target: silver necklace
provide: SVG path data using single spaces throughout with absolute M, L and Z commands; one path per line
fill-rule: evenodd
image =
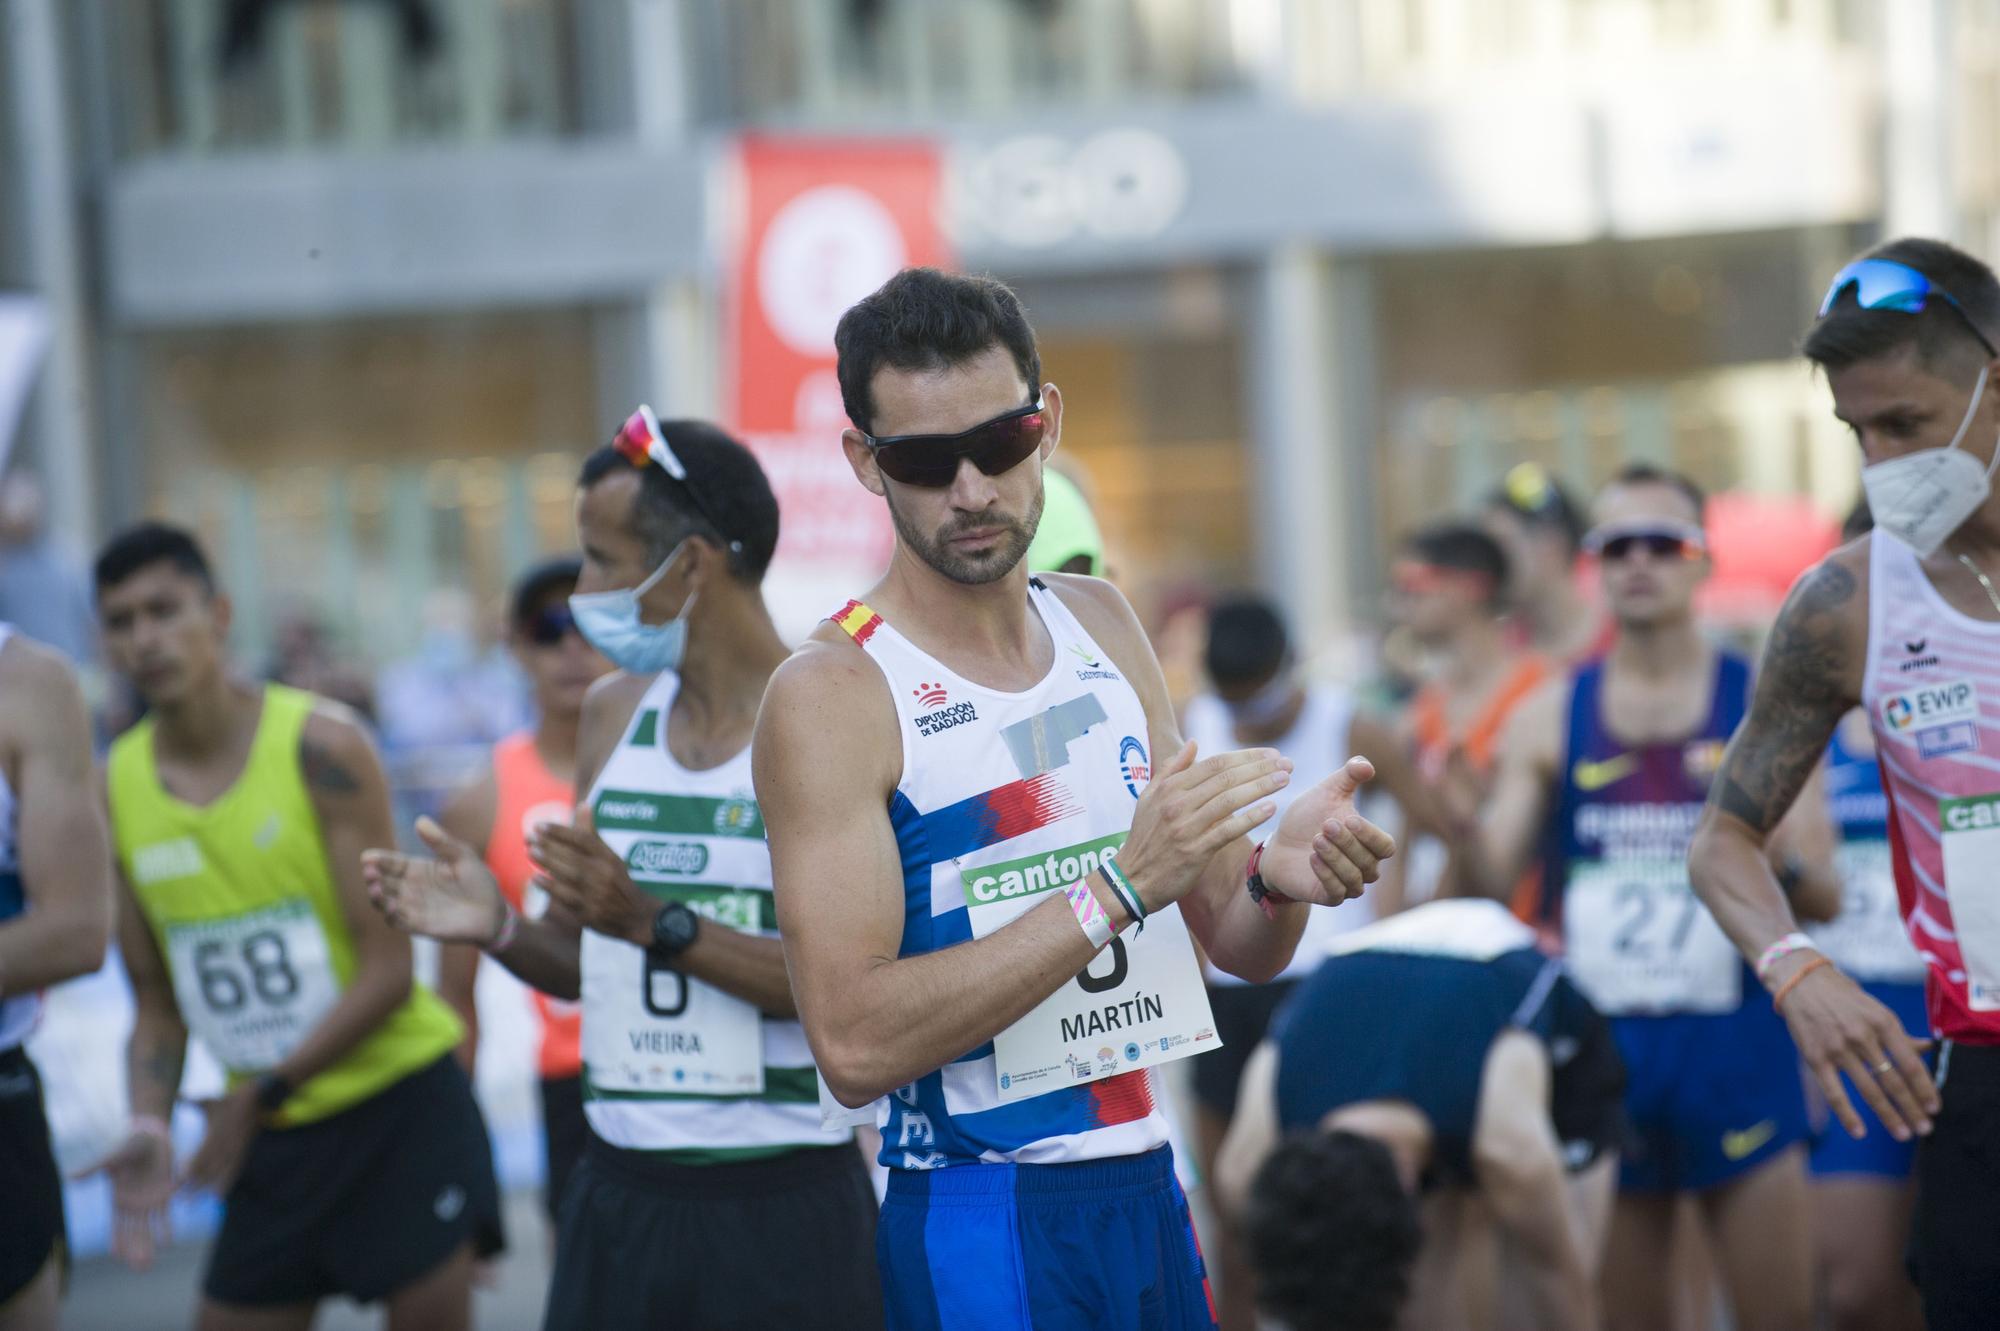
M 1962 553 L 1957 553 L 1956 558 L 1978 581 L 1988 596 L 1997 613 L 2000 612 L 2000 592 L 1985 572 L 1978 567 L 1968 556 Z

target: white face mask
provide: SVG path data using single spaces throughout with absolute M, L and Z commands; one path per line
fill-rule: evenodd
M 1923 450 L 1864 467 L 1860 477 L 1875 526 L 1903 542 L 1921 557 L 1928 557 L 1982 505 L 1989 496 L 1995 465 L 2000 463 L 2000 447 L 1985 468 L 1958 446 L 1981 402 L 1990 367 L 1982 367 L 1964 418 L 1950 442 L 1941 448 Z

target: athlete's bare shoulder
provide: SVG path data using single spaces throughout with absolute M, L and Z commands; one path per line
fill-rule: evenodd
M 1566 721 L 1565 715 L 1574 685 L 1574 678 L 1568 671 L 1556 670 L 1551 672 L 1516 705 L 1506 727 L 1509 733 L 1525 736 L 1546 737 L 1552 743 L 1560 741 Z
M 372 776 L 379 783 L 381 769 L 367 725 L 351 707 L 337 701 L 317 696 L 302 728 L 299 743 L 300 768 L 314 796 L 350 796 L 359 793 Z
M 1859 702 L 1866 666 L 1868 626 L 1867 587 L 1871 534 L 1831 552 L 1798 579 L 1778 615 L 1766 643 L 1750 710 L 1730 744 L 1710 791 L 1711 804 L 1752 828 L 1767 833 L 1782 819 L 1819 763 L 1838 720 Z
M 81 690 L 70 662 L 54 648 L 15 632 L 0 647 L 0 754 L 11 772 L 21 751 L 46 731 L 45 722 L 54 717 L 66 718 L 83 709 Z
M 44 704 L 49 695 L 71 692 L 77 689 L 75 673 L 68 659 L 51 647 L 15 631 L 0 646 L 0 712 L 15 713 L 34 710 Z
M 830 622 L 822 622 L 773 674 L 761 703 L 752 757 L 760 773 L 817 764 L 837 753 L 839 766 L 820 775 L 870 781 L 892 790 L 901 775 L 901 741 L 897 713 L 886 677 L 849 633 Z
M 1763 655 L 1761 673 L 1780 672 L 1789 687 L 1804 687 L 1815 701 L 1829 702 L 1828 690 L 1838 690 L 1849 706 L 1858 701 L 1865 669 L 1869 618 L 1869 564 L 1874 533 L 1868 533 L 1829 553 L 1798 578 L 1777 615 Z

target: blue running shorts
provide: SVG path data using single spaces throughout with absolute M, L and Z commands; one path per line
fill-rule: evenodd
M 1813 1178 L 1860 1175 L 1902 1180 L 1912 1177 L 1917 1143 L 1896 1141 L 1882 1126 L 1843 1073 L 1843 1085 L 1867 1127 L 1867 1136 L 1857 1141 L 1832 1117 L 1816 1087 L 1812 1090 L 1814 1127 L 1809 1164 Z M 1867 981 L 1861 986 L 1891 1009 L 1914 1039 L 1927 1037 L 1929 1032 L 1924 983 L 1892 983 Z
M 1801 1062 L 1787 1029 L 1757 987 L 1740 1007 L 1728 1013 L 1613 1017 L 1610 1022 L 1627 1070 L 1626 1104 L 1633 1137 L 1621 1162 L 1620 1190 L 1644 1193 L 1702 1191 L 1744 1175 L 1809 1137 Z
M 925 1171 L 892 1170 L 876 1236 L 889 1329 L 898 1331 L 1210 1331 L 1217 1323 L 1185 1196 L 1175 1178 L 1171 1148 L 1163 1146 L 1141 1155 L 1074 1163 L 1040 1165 L 976 1164 Z

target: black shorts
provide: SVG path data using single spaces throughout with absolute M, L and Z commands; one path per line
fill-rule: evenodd
M 1565 976 L 1557 981 L 1549 999 L 1554 1006 L 1546 1038 L 1551 1057 L 1551 1117 L 1569 1172 L 1582 1172 L 1609 1152 L 1628 1153 L 1634 1139 L 1625 1106 L 1626 1072 L 1611 1025 Z
M 1912 1246 L 1913 1264 L 1929 1331 L 1990 1331 L 2000 1311 L 2000 1047 L 1949 1044 L 1939 1056 L 1942 1109 L 1930 1134 L 1919 1142 L 1916 1166 L 1918 1188 Z
M 583 1107 L 580 1076 L 539 1081 L 544 1137 L 545 1180 L 544 1203 L 551 1218 L 559 1214 L 561 1199 L 569 1178 L 582 1155 L 589 1133 Z
M 678 1165 L 610 1146 L 592 1135 L 561 1206 L 544 1331 L 648 1331 L 665 1325 L 715 1331 L 768 1331 L 772 1328 L 812 1328 L 816 1331 L 879 1331 L 884 1323 L 874 1243 L 878 1205 L 857 1147 L 808 1147 L 762 1160 L 730 1164 Z
M 1233 1117 L 1243 1070 L 1256 1046 L 1261 1042 L 1275 1013 L 1296 989 L 1296 981 L 1283 980 L 1261 985 L 1222 985 L 1209 987 L 1208 994 L 1216 1031 L 1222 1046 L 1193 1059 L 1192 1082 L 1195 1095 L 1202 1107 L 1226 1117 Z
M 40 1273 L 52 1253 L 62 1249 L 65 1235 L 61 1174 L 54 1159 L 38 1070 L 19 1047 L 0 1052 L 0 1305 L 14 1297 Z
M 238 1180 L 228 1195 L 203 1287 L 208 1298 L 226 1304 L 258 1306 L 306 1303 L 341 1294 L 363 1303 L 379 1300 L 430 1272 L 470 1241 L 479 1256 L 490 1256 L 504 1247 L 490 1141 L 466 1075 L 454 1056 L 448 1055 L 351 1108 L 303 1127 L 263 1130 L 253 1139 Z

